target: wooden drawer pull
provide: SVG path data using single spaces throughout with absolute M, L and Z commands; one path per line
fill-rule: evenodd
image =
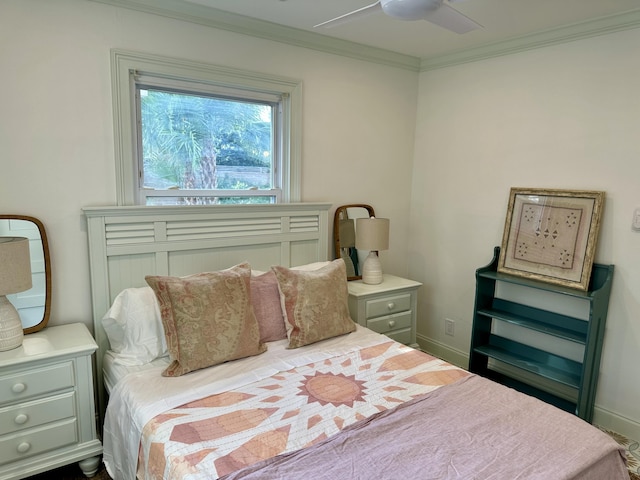
M 394 327 L 396 323 L 395 320 L 390 320 L 388 323 L 389 327 L 392 328 Z
M 28 420 L 28 416 L 26 414 L 20 413 L 22 414 L 18 414 L 14 419 L 14 422 L 19 425 L 25 424 Z
M 27 442 L 21 442 L 17 447 L 17 451 L 20 453 L 25 453 L 29 451 L 31 447 L 31 444 Z
M 12 386 L 12 392 L 17 394 L 20 393 L 24 392 L 26 389 L 26 385 L 23 383 L 17 383 Z
M 389 302 L 387 306 L 389 310 L 393 310 L 395 307 L 395 303 L 393 302 Z

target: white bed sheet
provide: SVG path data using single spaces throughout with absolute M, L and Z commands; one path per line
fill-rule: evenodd
M 147 422 L 161 413 L 196 399 L 234 389 L 290 369 L 354 351 L 361 348 L 389 341 L 388 337 L 379 334 L 358 325 L 355 332 L 296 349 L 287 349 L 288 340 L 268 343 L 268 350 L 263 354 L 226 363 L 178 377 L 161 377 L 164 366 L 155 365 L 129 372 L 119 381 L 113 385 L 105 418 L 103 438 L 104 462 L 108 472 L 114 479 L 134 480 L 141 432 Z
M 106 390 L 110 394 L 117 382 L 124 378 L 130 373 L 137 373 L 156 368 L 165 369 L 170 363 L 170 359 L 168 356 L 157 358 L 151 362 L 143 365 L 134 365 L 136 366 L 124 365 L 116 362 L 116 356 L 115 352 L 108 350 L 103 358 L 103 379 Z

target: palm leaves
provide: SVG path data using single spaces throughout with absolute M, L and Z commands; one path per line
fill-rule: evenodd
M 221 180 L 216 174 L 216 165 L 266 166 L 271 168 L 271 107 L 268 105 L 149 89 L 140 91 L 140 100 L 144 185 L 153 188 L 208 189 L 231 188 L 235 185 L 247 186 L 241 179 L 230 179 L 231 185 L 219 185 Z M 271 185 L 256 185 L 261 189 Z

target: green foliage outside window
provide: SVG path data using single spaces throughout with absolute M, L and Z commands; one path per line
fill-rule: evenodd
M 218 189 L 268 189 L 273 187 L 272 182 L 273 145 L 272 106 L 264 103 L 247 102 L 150 89 L 139 89 L 140 99 L 143 169 L 143 184 L 145 188 L 164 189 L 178 188 L 182 190 L 197 189 L 213 190 Z M 236 197 L 222 197 L 217 200 L 202 198 L 197 202 L 184 197 L 173 197 L 180 203 L 264 203 L 272 201 L 267 196 L 250 198 Z

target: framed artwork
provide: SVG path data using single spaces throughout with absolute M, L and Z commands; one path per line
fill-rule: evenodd
M 585 291 L 588 289 L 602 213 L 605 193 L 600 191 L 564 190 L 521 188 L 511 188 L 498 266 L 498 272 L 510 274 L 556 284 Z

